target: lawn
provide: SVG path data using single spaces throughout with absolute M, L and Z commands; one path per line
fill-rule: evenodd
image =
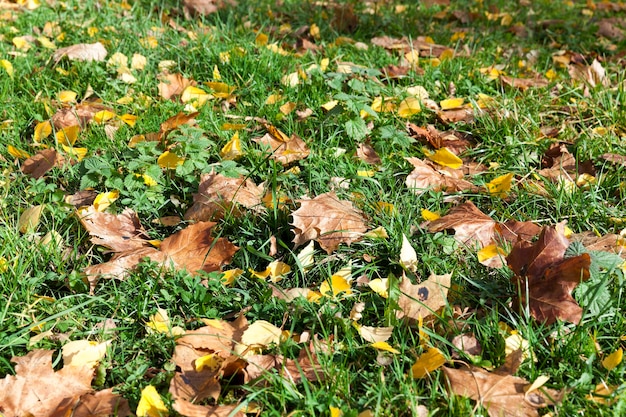
M 606 1 L 328 1 L 115 1 L 0 0 L 0 295 L 0 417 L 121 415 L 156 416 L 457 416 L 626 415 L 623 351 L 626 341 L 624 278 L 626 271 L 626 6 Z

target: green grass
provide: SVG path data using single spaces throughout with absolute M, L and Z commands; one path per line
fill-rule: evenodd
M 409 6 L 402 14 L 394 14 L 394 2 L 379 5 L 376 14 L 370 14 L 364 1 L 353 5 L 360 24 L 354 30 L 333 24 L 333 9 L 310 2 L 243 2 L 212 15 L 186 21 L 179 1 L 135 1 L 127 11 L 117 2 L 69 1 L 18 13 L 0 27 L 0 58 L 11 62 L 15 72 L 13 79 L 0 67 L 0 132 L 0 295 L 0 377 L 16 372 L 10 359 L 34 349 L 60 349 L 66 339 L 114 340 L 100 368 L 107 374 L 94 388 L 114 387 L 136 409 L 143 386 L 154 385 L 167 401 L 175 340 L 163 334 L 147 334 L 144 325 L 159 307 L 167 309 L 174 324 L 190 329 L 200 327 L 200 318 L 232 318 L 244 309 L 248 321 L 264 320 L 295 333 L 307 331 L 334 342 L 332 354 L 320 355 L 326 379 L 293 385 L 270 373 L 262 385 L 223 384 L 221 403 L 241 401 L 257 404 L 263 415 L 329 415 L 331 405 L 350 417 L 368 409 L 378 416 L 416 415 L 419 404 L 435 416 L 483 415 L 487 412 L 468 399 L 450 394 L 440 369 L 424 379 L 411 379 L 411 366 L 424 350 L 417 326 L 395 318 L 395 303 L 361 287 L 352 296 L 336 300 L 323 298 L 319 304 L 300 299 L 291 304 L 272 296 L 270 285 L 246 272 L 263 270 L 272 258 L 294 266 L 294 272 L 278 284 L 283 288 L 307 287 L 316 291 L 324 280 L 351 261 L 353 277 L 386 278 L 402 275 L 399 259 L 403 233 L 408 236 L 419 257 L 417 277 L 454 273 L 450 302 L 425 329 L 431 343 L 450 358 L 455 349 L 450 340 L 460 333 L 474 333 L 484 349 L 476 363 L 500 366 L 505 358 L 504 334 L 497 325 L 504 321 L 529 341 L 534 359 L 525 361 L 516 374 L 531 381 L 542 375 L 550 376 L 548 387 L 567 390 L 562 403 L 549 409 L 556 415 L 621 415 L 626 407 L 623 379 L 625 364 L 607 372 L 600 363 L 603 357 L 623 346 L 626 327 L 622 269 L 605 267 L 594 275 L 603 298 L 598 308 L 593 285 L 574 291 L 586 311 L 579 326 L 561 322 L 546 327 L 512 304 L 516 294 L 509 269 L 488 269 L 478 262 L 474 250 L 460 247 L 449 233 L 429 233 L 422 225 L 421 208 L 444 214 L 454 205 L 440 192 L 411 193 L 403 182 L 412 169 L 405 157 L 423 157 L 422 145 L 405 134 L 405 120 L 392 113 L 378 113 L 367 137 L 382 159 L 381 169 L 371 178 L 357 176 L 357 171 L 371 168 L 354 156 L 365 135 L 350 130 L 349 125 L 362 123 L 358 112 L 378 96 L 403 98 L 407 87 L 421 84 L 436 102 L 450 97 L 451 84 L 459 97 L 476 100 L 479 93 L 495 98 L 495 113 L 478 116 L 473 123 L 444 126 L 427 109 L 408 120 L 419 126 L 434 124 L 441 130 L 453 129 L 471 134 L 478 144 L 463 155 L 474 161 L 498 166 L 467 179 L 480 186 L 505 173 L 514 173 L 513 196 L 504 200 L 481 192 L 461 194 L 496 220 L 535 221 L 546 227 L 565 220 L 573 232 L 619 233 L 626 218 L 625 166 L 609 164 L 599 157 L 608 152 L 626 155 L 626 99 L 621 53 L 626 43 L 595 36 L 599 19 L 612 14 L 599 8 L 590 16 L 585 2 L 537 1 L 522 9 L 504 1 L 477 2 L 468 0 L 448 6 Z M 123 281 L 101 280 L 92 296 L 81 275 L 85 267 L 108 260 L 111 256 L 93 245 L 65 197 L 89 186 L 100 192 L 120 190 L 120 198 L 108 210 L 115 213 L 129 207 L 136 211 L 152 239 L 163 239 L 186 226 L 159 226 L 152 221 L 166 215 L 183 215 L 197 189 L 201 173 L 214 169 L 229 174 L 241 174 L 292 200 L 284 210 L 275 207 L 262 214 L 227 215 L 216 227 L 216 233 L 240 247 L 230 266 L 247 271 L 230 287 L 223 286 L 216 273 L 197 278 L 182 272 L 163 272 L 157 265 L 143 264 Z M 136 126 L 123 125 L 110 139 L 102 126 L 92 124 L 81 133 L 79 145 L 89 150 L 82 163 L 55 168 L 38 181 L 20 173 L 20 161 L 8 153 L 8 144 L 33 154 L 39 151 L 32 138 L 36 123 L 49 119 L 46 109 L 62 90 L 72 90 L 82 97 L 90 89 L 118 114 L 138 115 Z M 338 196 L 363 210 L 371 228 L 383 226 L 389 239 L 364 239 L 329 256 L 317 246 L 315 266 L 304 275 L 295 265 L 299 248 L 294 248 L 290 213 L 298 207 L 295 200 L 328 192 L 333 176 L 350 180 L 349 189 L 337 189 Z M 236 102 L 227 110 L 215 99 L 199 109 L 198 127 L 173 131 L 167 140 L 180 142 L 193 165 L 186 171 L 162 172 L 155 161 L 162 150 L 150 142 L 131 149 L 127 144 L 131 136 L 158 131 L 161 123 L 184 109 L 183 104 L 158 97 L 158 62 L 174 60 L 172 71 L 201 82 L 213 80 L 213 67 L 218 66 L 222 82 L 235 87 Z M 131 85 L 118 81 L 115 69 L 103 62 L 52 61 L 52 51 L 35 44 L 27 52 L 14 47 L 13 37 L 44 34 L 48 22 L 56 22 L 66 38 L 54 41 L 57 47 L 102 41 L 110 53 L 143 54 L 149 62 L 144 70 L 133 72 L 138 81 Z M 458 53 L 436 67 L 421 59 L 422 75 L 411 71 L 405 79 L 386 80 L 380 69 L 399 62 L 399 54 L 369 44 L 372 36 L 428 36 Z M 534 194 L 525 185 L 541 167 L 543 153 L 556 140 L 563 141 L 578 161 L 592 160 L 597 170 L 595 183 L 569 191 L 544 180 L 545 195 Z M 289 175 L 251 140 L 266 133 L 258 122 L 243 122 L 244 117 L 262 117 L 288 134 L 298 134 L 312 150 L 309 157 L 296 163 L 301 173 Z M 584 95 L 584 84 L 572 82 L 566 70 L 554 65 L 551 56 L 561 49 L 600 59 L 610 79 L 610 86 L 592 88 Z M 378 352 L 360 337 L 348 317 L 355 302 L 366 303 L 361 325 L 395 327 L 389 343 L 400 351 L 383 366 L 377 362 Z M 320 29 L 321 52 L 281 55 L 255 44 L 257 30 L 288 50 L 295 43 L 294 30 L 315 23 Z M 523 77 L 557 71 L 549 87 L 520 92 L 487 79 L 479 69 L 501 64 L 508 75 Z M 247 129 L 240 132 L 245 154 L 235 163 L 222 161 L 218 153 L 234 133 L 220 129 L 224 123 L 246 123 Z M 295 88 L 283 86 L 282 76 L 320 63 L 323 58 L 331 60 L 327 72 L 313 72 Z M 46 205 L 35 231 L 20 234 L 17 222 L 26 207 Z M 612 407 L 587 400 L 586 396 L 602 381 L 616 388 Z M 515 36 L 497 20 L 489 20 L 486 13 L 508 13 L 529 31 L 526 37 Z M 300 122 L 295 113 L 283 116 L 278 107 L 287 100 L 314 111 L 312 116 Z M 301 346 L 290 341 L 265 351 L 295 357 Z M 133 179 L 133 172 L 151 172 L 160 184 L 152 189 Z M 365 67 L 353 76 L 334 72 L 341 60 Z M 61 237 L 62 245 L 41 245 L 38 239 L 53 230 Z M 36 324 L 52 335 L 30 345 Z M 556 139 L 541 138 L 541 128 L 551 126 L 560 129 Z M 115 334 L 108 334 L 97 326 L 109 318 L 116 323 Z M 340 36 L 370 45 L 366 51 L 351 43 L 334 44 Z M 338 96 L 341 105 L 328 113 L 320 106 Z M 392 214 L 375 209 L 379 201 L 395 205 Z M 279 253 L 269 257 L 271 235 L 277 238 Z M 470 12 L 472 22 L 462 23 L 453 12 Z M 278 104 L 265 104 L 270 93 L 284 96 Z M 464 41 L 449 40 L 461 28 L 467 32 Z M 144 46 L 148 36 L 157 38 L 157 48 Z M 135 98 L 131 104 L 116 104 L 124 95 Z M 291 24 L 291 31 L 279 32 L 282 24 Z M 170 27 L 169 18 L 183 30 Z M 219 56 L 229 52 L 229 63 Z

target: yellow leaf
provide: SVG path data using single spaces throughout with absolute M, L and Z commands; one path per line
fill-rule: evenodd
M 311 36 L 312 37 L 318 39 L 320 36 L 320 29 L 318 25 L 314 23 L 310 25 L 309 33 Z
M 391 215 L 395 213 L 395 208 L 393 204 L 381 201 L 376 202 L 376 208 L 379 213 L 383 213 L 389 215 Z
M 389 285 L 388 280 L 387 278 L 381 279 L 382 278 L 378 278 L 371 280 L 368 284 L 368 285 L 373 291 L 379 295 L 384 298 L 388 298 L 388 291 Z
M 75 157 L 78 161 L 82 161 L 86 155 L 89 149 L 85 148 L 75 148 L 70 146 L 62 145 L 63 148 L 65 152 L 69 154 L 70 156 Z
M 374 177 L 376 172 L 377 171 L 371 170 L 358 170 L 357 172 L 357 176 L 360 177 Z
M 145 182 L 143 183 L 149 187 L 157 186 L 158 184 L 158 182 L 153 178 L 149 175 L 144 173 L 144 174 L 141 175 L 144 181 Z
M 14 69 L 12 64 L 10 61 L 3 59 L 1 60 L 0 61 L 0 65 L 6 72 L 9 76 L 11 78 L 13 78 L 14 74 Z
M 265 104 L 270 105 L 276 104 L 278 102 L 283 99 L 283 96 L 279 94 L 272 94 L 266 99 Z
M 177 165 L 182 165 L 184 161 L 184 158 L 179 158 L 175 153 L 168 151 L 164 151 L 158 158 L 157 163 L 161 168 L 168 169 L 176 169 Z
M 381 226 L 371 230 L 364 234 L 365 237 L 372 238 L 379 238 L 386 239 L 389 237 L 387 232 L 385 228 Z
M 421 108 L 420 101 L 416 97 L 410 96 L 401 101 L 399 105 L 398 112 L 399 117 L 408 118 L 412 116 L 421 112 Z
M 442 110 L 447 110 L 454 109 L 458 108 L 462 106 L 464 102 L 464 98 L 451 98 L 449 99 L 445 99 L 440 102 L 440 106 Z
M 246 128 L 246 125 L 244 124 L 227 123 L 223 123 L 220 128 L 220 129 L 225 131 L 230 130 L 242 130 Z
M 111 191 L 98 194 L 94 200 L 93 205 L 96 211 L 101 212 L 105 211 L 111 204 L 119 198 L 119 191 Z
M 115 113 L 112 112 L 108 110 L 102 110 L 97 112 L 96 112 L 93 117 L 94 122 L 99 124 L 104 123 L 110 120 L 116 116 Z
M 237 130 L 228 143 L 221 149 L 220 154 L 221 157 L 226 160 L 235 160 L 239 158 L 243 154 L 241 146 L 241 141 Z
M 505 250 L 495 244 L 490 245 L 486 246 L 478 251 L 477 254 L 478 259 L 481 263 L 496 256 L 501 256 L 505 257 L 507 254 Z
M 333 275 L 330 280 L 326 280 L 320 285 L 320 289 L 319 291 L 322 295 L 329 296 L 331 295 L 336 297 L 343 292 L 347 295 L 352 293 L 350 285 L 348 281 L 343 277 L 339 275 Z
M 286 75 L 281 78 L 281 84 L 288 87 L 295 87 L 300 83 L 300 79 L 299 74 L 296 70 L 296 72 L 293 72 Z
M 330 416 L 331 417 L 342 417 L 343 415 L 343 413 L 340 408 L 329 406 Z
M 517 331 L 513 330 L 511 333 L 511 335 L 505 338 L 505 354 L 507 357 L 518 350 L 522 350 L 522 360 L 526 360 L 531 358 L 531 353 L 530 346 L 529 342 L 520 335 Z
M 425 353 L 421 355 L 411 369 L 412 374 L 413 378 L 422 378 L 426 376 L 431 372 L 441 367 L 446 361 L 445 357 L 439 349 L 431 347 Z
M 416 251 L 411 245 L 407 237 L 403 233 L 403 238 L 400 256 L 400 265 L 407 270 L 415 273 L 417 269 L 417 265 L 418 261 Z
M 80 127 L 77 125 L 73 125 L 75 126 L 70 126 L 62 129 L 56 132 L 55 137 L 58 142 L 62 145 L 71 146 L 77 141 L 78 135 L 80 131 Z
M 220 369 L 223 362 L 224 362 L 224 358 L 220 357 L 216 352 L 212 354 L 207 355 L 197 358 L 194 362 L 194 367 L 197 372 L 202 372 L 205 368 L 212 372 L 216 372 Z
M 132 127 L 134 127 L 138 118 L 137 116 L 130 114 L 124 114 L 118 117 L 121 120 L 129 126 Z
M 619 349 L 605 357 L 602 361 L 602 366 L 609 371 L 613 370 L 616 367 L 622 362 L 623 358 L 623 350 L 624 349 L 620 348 Z
M 463 165 L 463 161 L 449 150 L 446 146 L 433 152 L 428 151 L 427 149 L 422 149 L 426 157 L 436 163 L 440 165 L 454 169 L 458 169 Z
M 282 330 L 276 326 L 264 320 L 257 320 L 248 327 L 243 333 L 241 337 L 241 343 L 248 346 L 259 345 L 266 347 L 272 344 L 279 344 L 281 340 Z
M 439 214 L 426 209 L 421 209 L 421 215 L 424 220 L 429 221 L 434 221 L 440 218 L 440 216 Z
M 439 59 L 442 61 L 448 59 L 450 59 L 454 57 L 454 50 L 450 49 L 452 48 L 447 48 L 440 54 Z
M 236 268 L 238 269 L 233 269 L 225 271 L 223 271 L 222 282 L 226 285 L 228 286 L 233 284 L 233 283 L 236 279 L 237 278 L 242 275 L 244 271 L 242 269 Z
M 204 84 L 206 85 L 214 91 L 213 96 L 221 98 L 227 98 L 234 92 L 235 88 L 228 85 L 222 82 L 205 82 Z
M 412 50 L 405 54 L 405 58 L 407 62 L 413 66 L 417 66 L 419 63 L 419 52 L 420 51 Z
M 77 340 L 69 342 L 62 347 L 62 353 L 64 366 L 73 366 L 79 368 L 85 366 L 93 368 L 97 367 L 107 351 L 107 347 L 111 344 L 111 341 L 106 341 L 101 343 L 85 340 Z
M 167 310 L 159 308 L 156 313 L 150 316 L 149 320 L 146 324 L 146 330 L 149 332 L 165 333 L 171 336 L 181 335 L 184 334 L 184 329 L 178 326 L 172 327 L 171 322 L 168 315 Z
M 376 342 L 371 344 L 371 348 L 372 347 L 378 350 L 382 350 L 390 352 L 395 354 L 399 354 L 401 352 L 394 348 L 385 341 L 379 341 L 381 342 Z
M 27 51 L 32 47 L 32 45 L 25 37 L 19 36 L 21 37 L 13 37 L 12 42 L 16 48 L 20 50 Z
M 314 242 L 312 239 L 300 252 L 297 256 L 298 261 L 300 265 L 304 272 L 308 271 L 314 264 L 314 255 L 315 251 L 314 246 Z
M 293 111 L 296 108 L 297 104 L 293 102 L 287 102 L 279 107 L 279 109 L 283 114 L 287 115 Z
M 11 156 L 12 156 L 19 159 L 25 159 L 30 157 L 30 155 L 25 151 L 15 147 L 11 145 L 7 145 L 7 150 Z
M 324 110 L 329 111 L 333 109 L 333 108 L 337 106 L 338 102 L 337 100 L 332 100 L 330 101 L 325 103 L 320 106 L 324 109 Z
M 498 197 L 503 198 L 507 196 L 511 188 L 513 174 L 509 173 L 498 177 L 494 179 L 485 185 L 489 194 Z
M 168 410 L 159 394 L 154 386 L 148 385 L 142 390 L 141 397 L 136 410 L 136 417 L 168 417 Z
M 77 97 L 77 93 L 73 91 L 67 90 L 61 90 L 57 95 L 59 101 L 63 103 L 68 103 L 75 102 Z
M 545 77 L 549 80 L 551 81 L 557 78 L 558 74 L 552 69 L 550 69 L 545 73 Z
M 19 231 L 24 234 L 26 233 L 35 231 L 39 223 L 41 215 L 45 206 L 43 205 L 38 205 L 27 208 L 21 215 L 18 221 L 18 225 L 17 226 Z
M 138 70 L 140 71 L 144 69 L 147 64 L 147 58 L 144 56 L 140 54 L 136 53 L 134 53 L 131 59 L 131 69 Z
M 257 272 L 252 270 L 249 272 L 255 277 L 261 279 L 265 279 L 269 277 L 271 282 L 277 282 L 281 280 L 286 275 L 291 272 L 291 268 L 288 264 L 278 261 L 274 261 L 269 264 L 265 270 L 261 272 Z
M 192 86 L 186 87 L 181 95 L 181 102 L 185 103 L 192 102 L 198 108 L 202 106 L 210 99 L 214 97 L 198 87 Z
M 612 405 L 619 397 L 615 397 L 611 398 L 618 386 L 609 386 L 602 382 L 595 387 L 594 391 L 586 396 L 587 400 L 593 401 L 600 404 Z
M 268 37 L 267 35 L 260 32 L 259 32 L 256 37 L 255 40 L 255 44 L 258 46 L 263 46 L 267 45 L 268 41 Z

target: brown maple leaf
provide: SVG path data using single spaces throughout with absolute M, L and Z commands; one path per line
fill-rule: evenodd
M 544 389 L 530 392 L 526 392 L 529 382 L 525 379 L 508 374 L 491 373 L 480 368 L 472 367 L 465 369 L 442 368 L 448 381 L 450 389 L 454 394 L 470 398 L 486 408 L 490 417 L 539 417 L 537 409 L 558 403 L 563 395 L 559 392 L 551 389 Z
M 542 159 L 542 163 L 543 169 L 537 171 L 538 174 L 555 182 L 561 182 L 575 184 L 580 174 L 595 175 L 595 168 L 590 160 L 583 163 L 577 162 L 574 156 L 570 153 L 565 144 L 557 143 L 553 143 L 545 153 Z
M 212 172 L 207 174 L 202 174 L 198 189 L 198 193 L 194 194 L 193 199 L 194 203 L 187 211 L 184 216 L 186 220 L 204 221 L 217 220 L 222 219 L 226 211 L 230 211 L 233 207 L 232 203 L 236 203 L 246 208 L 260 212 L 264 211 L 261 200 L 264 194 L 263 188 L 257 185 L 249 178 L 242 176 L 235 178 L 227 177 L 223 175 Z
M 193 80 L 185 78 L 182 74 L 178 73 L 174 74 L 168 74 L 160 74 L 158 77 L 159 81 L 158 87 L 159 95 L 163 98 L 168 100 L 173 98 L 182 94 L 185 89 L 189 86 L 195 86 L 196 82 Z
M 456 192 L 466 190 L 475 190 L 479 189 L 475 185 L 468 181 L 463 179 L 463 172 L 460 170 L 451 170 L 437 169 L 435 164 L 414 157 L 404 158 L 415 167 L 405 180 L 406 185 L 415 193 L 419 195 L 429 190 L 451 192 Z
M 53 350 L 35 350 L 22 357 L 12 357 L 12 362 L 16 363 L 15 375 L 8 375 L 0 381 L 0 413 L 7 417 L 20 417 L 24 416 L 45 417 L 72 415 L 74 409 L 83 412 L 85 407 L 93 407 L 91 383 L 95 373 L 91 366 L 65 366 L 56 372 L 53 368 L 52 363 Z M 96 395 L 104 403 L 98 408 L 108 414 L 105 410 L 110 410 L 110 406 L 119 407 L 119 415 L 125 416 L 130 414 L 126 400 L 110 392 Z
M 234 6 L 238 3 L 233 0 L 184 0 L 184 12 L 186 17 L 189 18 L 192 16 L 201 15 L 206 15 L 211 14 L 216 12 L 227 5 Z
M 398 304 L 400 308 L 396 313 L 398 318 L 407 317 L 414 320 L 421 318 L 425 318 L 433 314 L 447 303 L 447 297 L 448 291 L 451 285 L 451 274 L 438 275 L 432 274 L 428 279 L 418 284 L 412 284 L 407 277 L 403 277 L 399 285 L 400 295 L 398 299 Z
M 90 239 L 92 243 L 109 248 L 112 252 L 122 252 L 149 246 L 149 236 L 142 226 L 136 213 L 131 209 L 128 208 L 118 215 L 97 211 L 94 206 L 90 206 L 77 212 L 80 222 L 90 235 Z
M 515 244 L 511 252 L 506 258 L 509 266 L 515 273 L 514 279 L 520 288 L 521 300 L 522 305 L 528 304 L 532 316 L 539 321 L 551 324 L 558 319 L 578 323 L 582 316 L 582 309 L 576 302 L 571 294 L 574 288 L 581 282 L 589 279 L 590 256 L 586 253 L 575 257 L 564 258 L 565 251 L 569 245 L 569 240 L 563 234 L 564 224 L 560 224 L 555 227 L 545 227 L 536 242 L 532 243 L 521 241 Z
M 304 141 L 298 136 L 294 134 L 289 138 L 278 137 L 270 133 L 266 133 L 263 137 L 252 139 L 255 142 L 263 145 L 268 148 L 271 154 L 270 158 L 277 161 L 283 165 L 287 165 L 293 162 L 306 158 L 310 154 L 310 150 Z
M 367 228 L 362 212 L 354 207 L 351 202 L 344 200 L 339 200 L 334 192 L 330 192 L 319 195 L 313 199 L 307 199 L 297 200 L 301 205 L 299 209 L 292 213 L 294 230 L 294 240 L 296 247 L 312 240 L 316 240 L 325 251 L 329 254 L 338 248 L 340 243 L 345 243 L 349 245 L 353 242 L 360 240 Z

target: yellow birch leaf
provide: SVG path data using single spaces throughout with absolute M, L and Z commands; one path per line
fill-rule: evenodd
M 398 108 L 398 115 L 403 118 L 409 118 L 412 116 L 421 112 L 421 107 L 419 99 L 415 97 L 410 96 L 401 101 Z
M 13 66 L 11 62 L 5 59 L 1 59 L 3 60 L 0 60 L 0 65 L 6 72 L 9 77 L 12 78 L 14 77 L 14 70 Z
M 141 397 L 136 410 L 136 417 L 167 417 L 169 413 L 161 397 L 154 386 L 148 385 L 142 390 Z
M 11 145 L 7 145 L 7 150 L 11 156 L 12 156 L 19 159 L 25 159 L 30 157 L 30 155 L 25 151 L 15 147 Z
M 315 254 L 314 242 L 312 239 L 300 252 L 297 256 L 298 261 L 301 267 L 305 273 L 314 265 L 314 252 Z
M 223 362 L 224 362 L 224 358 L 220 357 L 217 353 L 207 355 L 197 358 L 194 362 L 194 367 L 197 372 L 202 372 L 205 368 L 212 372 L 216 372 L 220 369 Z
M 87 148 L 75 148 L 70 146 L 62 145 L 63 148 L 65 152 L 69 154 L 70 156 L 75 157 L 78 161 L 82 161 L 87 154 L 88 150 Z
M 236 279 L 237 278 L 242 275 L 244 271 L 242 269 L 236 268 L 237 269 L 233 269 L 225 271 L 223 273 L 222 279 L 221 279 L 224 284 L 228 286 L 233 284 Z
M 509 173 L 498 177 L 489 182 L 485 186 L 490 194 L 497 197 L 503 198 L 507 196 L 511 188 L 513 175 L 512 173 Z
M 281 78 L 281 84 L 288 87 L 295 87 L 300 83 L 300 79 L 299 74 L 296 70 L 296 72 L 293 72 L 286 75 Z
M 419 52 L 420 51 L 412 50 L 405 54 L 405 58 L 407 62 L 413 66 L 417 66 L 419 63 Z
M 93 117 L 94 122 L 99 124 L 104 123 L 110 120 L 116 116 L 115 113 L 112 112 L 108 110 L 102 110 L 97 112 L 96 112 Z
M 347 295 L 352 293 L 350 285 L 346 278 L 339 275 L 333 275 L 329 280 L 325 280 L 320 286 L 320 290 L 319 291 L 322 295 L 329 296 L 331 295 L 335 297 L 343 292 Z
M 318 39 L 320 38 L 320 29 L 318 25 L 314 23 L 310 25 L 309 33 L 311 36 L 312 37 Z
M 167 169 L 176 169 L 177 165 L 182 165 L 184 161 L 184 158 L 180 158 L 174 153 L 169 151 L 165 151 L 159 156 L 157 160 L 157 164 L 162 168 Z
M 586 399 L 600 404 L 611 405 L 620 397 L 615 397 L 611 398 L 618 386 L 609 386 L 602 382 L 596 386 L 594 391 L 587 395 Z
M 272 94 L 266 99 L 265 104 L 270 105 L 276 104 L 278 102 L 283 99 L 283 96 L 279 94 Z
M 206 85 L 214 91 L 214 96 L 221 98 L 227 98 L 234 92 L 235 88 L 228 85 L 222 82 L 205 82 L 204 84 Z
M 326 71 L 330 63 L 330 59 L 328 58 L 323 58 L 320 62 L 320 68 L 322 72 Z
M 173 336 L 180 335 L 184 334 L 184 329 L 178 326 L 172 327 L 170 319 L 168 315 L 167 310 L 159 308 L 156 313 L 150 316 L 149 320 L 146 324 L 146 331 L 151 332 L 164 333 Z
M 510 336 L 505 338 L 505 356 L 508 356 L 519 350 L 523 351 L 522 352 L 522 361 L 532 358 L 531 357 L 530 343 L 520 335 L 517 331 L 513 330 Z
M 605 357 L 601 362 L 603 367 L 609 371 L 613 370 L 616 367 L 622 362 L 623 358 L 623 350 L 624 349 L 620 348 L 619 349 Z
M 478 251 L 477 254 L 478 259 L 481 263 L 496 256 L 501 256 L 505 257 L 507 254 L 505 250 L 495 244 L 490 245 L 486 246 Z
M 217 80 L 221 80 L 221 75 L 219 69 L 217 65 L 214 65 L 213 72 L 213 79 Z
M 98 194 L 94 200 L 93 205 L 96 211 L 100 212 L 104 212 L 111 204 L 119 198 L 119 191 L 111 191 Z
M 235 160 L 242 156 L 243 154 L 241 146 L 241 141 L 237 130 L 228 143 L 221 149 L 220 154 L 221 157 L 226 160 Z
M 364 234 L 365 237 L 372 238 L 378 238 L 387 239 L 389 236 L 385 228 L 381 226 L 378 227 L 369 231 Z
M 557 78 L 558 76 L 558 74 L 553 69 L 549 69 L 545 74 L 545 77 L 549 80 L 551 81 Z
M 388 343 L 385 341 L 381 341 L 373 343 L 370 346 L 378 350 L 381 350 L 393 353 L 394 354 L 398 354 L 401 352 L 394 348 Z
M 249 272 L 255 277 L 261 279 L 265 279 L 269 277 L 271 282 L 277 282 L 281 280 L 284 276 L 291 272 L 291 268 L 288 264 L 278 261 L 274 261 L 269 264 L 265 270 L 261 272 L 257 272 L 252 270 Z
M 387 202 L 379 201 L 376 204 L 376 208 L 379 213 L 385 213 L 383 214 L 391 215 L 395 213 L 395 208 L 393 204 Z
M 442 110 L 446 110 L 455 109 L 461 107 L 464 103 L 464 99 L 462 98 L 450 98 L 441 101 L 440 106 Z
M 357 176 L 360 177 L 374 177 L 376 172 L 377 171 L 371 170 L 357 170 Z
M 421 215 L 424 220 L 429 221 L 434 221 L 440 218 L 440 215 L 427 209 L 421 209 Z
M 59 101 L 63 103 L 70 103 L 75 102 L 77 97 L 77 93 L 73 91 L 67 90 L 61 90 L 57 95 Z
M 71 146 L 77 141 L 78 135 L 80 131 L 80 127 L 77 125 L 73 125 L 75 126 L 70 126 L 62 129 L 56 132 L 55 137 L 57 141 L 62 145 Z
M 422 149 L 424 153 L 427 158 L 440 165 L 454 169 L 458 169 L 463 165 L 463 161 L 457 156 L 450 151 L 447 147 L 444 147 L 432 152 L 426 149 Z
M 24 234 L 35 231 L 39 223 L 41 215 L 45 206 L 43 205 L 36 205 L 38 206 L 33 206 L 26 209 L 24 211 L 19 218 L 17 226 L 19 231 Z
M 388 298 L 388 291 L 389 285 L 388 280 L 387 278 L 381 279 L 382 278 L 378 278 L 371 280 L 368 284 L 368 285 L 373 291 L 379 295 L 384 298 Z
M 16 48 L 20 50 L 27 51 L 32 47 L 31 43 L 27 41 L 25 37 L 19 36 L 21 37 L 13 37 L 12 42 Z
M 119 115 L 119 119 L 126 124 L 131 127 L 134 127 L 138 118 L 137 116 L 130 114 L 124 114 L 120 116 Z
M 426 376 L 431 372 L 441 367 L 446 361 L 445 357 L 439 349 L 431 347 L 425 353 L 421 355 L 411 369 L 412 377 L 415 378 L 422 378 Z
M 407 270 L 415 273 L 417 269 L 417 265 L 418 261 L 416 252 L 410 243 L 407 237 L 403 233 L 403 238 L 400 256 L 400 265 Z
M 52 132 L 52 126 L 50 122 L 48 121 L 44 121 L 46 122 L 39 122 L 35 127 L 34 131 L 33 140 L 38 143 L 43 139 L 49 136 Z
M 448 59 L 450 59 L 454 57 L 454 50 L 450 48 L 447 48 L 442 52 L 438 58 L 442 61 Z

